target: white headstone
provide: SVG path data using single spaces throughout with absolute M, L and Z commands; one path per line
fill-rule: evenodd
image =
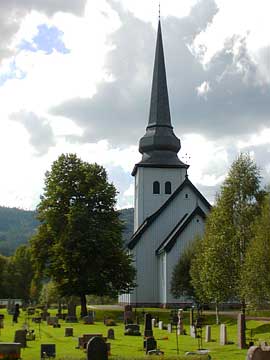
M 195 327 L 196 326 L 192 325 L 190 327 L 190 336 L 194 338 L 196 338 L 196 334 Z
M 226 345 L 227 343 L 227 329 L 225 324 L 221 324 L 220 327 L 220 345 Z
M 163 321 L 159 321 L 158 326 L 161 331 L 163 328 Z
M 168 333 L 172 333 L 172 325 L 170 322 L 167 326 Z
M 152 328 L 154 328 L 156 323 L 156 319 L 154 318 L 152 318 Z

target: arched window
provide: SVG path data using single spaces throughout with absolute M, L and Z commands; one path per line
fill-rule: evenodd
M 172 182 L 169 181 L 165 182 L 165 194 L 171 194 L 171 183 Z
M 153 184 L 153 194 L 160 194 L 160 183 L 157 181 L 156 180 Z

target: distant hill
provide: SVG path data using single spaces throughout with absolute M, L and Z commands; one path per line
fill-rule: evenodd
M 8 256 L 13 254 L 16 248 L 21 245 L 27 243 L 28 239 L 33 235 L 37 228 L 39 223 L 36 217 L 36 211 L 28 211 L 15 208 L 0 207 L 0 254 Z
M 38 220 L 36 218 L 36 211 L 32 211 L 22 210 L 17 208 L 13 208 L 3 207 L 0 206 L 0 254 L 7 256 L 9 256 L 13 254 L 17 247 L 28 242 L 29 238 L 34 234 L 39 224 Z M 123 233 L 123 238 L 126 243 L 133 233 L 133 220 L 134 208 L 129 208 L 120 210 L 120 219 L 124 222 L 125 226 Z

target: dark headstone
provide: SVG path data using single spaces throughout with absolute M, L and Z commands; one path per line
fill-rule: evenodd
M 41 344 L 41 353 L 40 355 L 41 359 L 55 358 L 56 356 L 56 345 L 54 344 Z
M 21 352 L 21 344 L 19 343 L 8 343 L 0 342 L 0 359 L 20 359 L 21 357 L 20 350 Z
M 72 337 L 73 335 L 73 328 L 72 327 L 68 327 L 66 328 L 65 329 L 65 337 Z
M 27 331 L 25 330 L 17 330 L 15 331 L 14 342 L 16 343 L 20 343 L 22 348 L 25 348 L 26 346 L 26 337 Z
M 68 323 L 77 323 L 78 321 L 77 317 L 75 316 L 71 316 L 67 315 L 65 318 L 65 322 Z
M 148 337 L 144 342 L 144 346 L 146 354 L 148 354 L 149 351 L 154 350 L 157 348 L 157 343 L 155 339 L 153 338 L 155 337 Z
M 108 356 L 106 343 L 104 341 L 101 337 L 92 337 L 94 338 L 90 339 L 87 345 L 87 360 L 108 360 Z
M 76 304 L 74 302 L 70 302 L 68 305 L 68 316 L 75 317 L 76 317 Z
M 270 360 L 270 346 L 265 347 L 255 346 L 251 346 L 248 351 L 246 359 L 249 360 Z
M 243 314 L 241 313 L 239 313 L 238 316 L 237 324 L 238 330 L 238 345 L 239 349 L 244 349 L 246 347 L 245 336 L 245 318 Z
M 94 324 L 94 320 L 93 311 L 89 311 L 87 316 L 83 317 L 84 324 Z
M 45 311 L 41 313 L 41 317 L 43 321 L 46 321 L 48 319 L 46 318 L 50 316 L 50 313 L 45 310 Z
M 124 335 L 137 336 L 141 336 L 140 330 L 140 326 L 136 324 L 128 324 L 126 325 L 125 326 L 125 330 Z
M 144 336 L 147 337 L 151 337 L 153 336 L 152 325 L 152 317 L 150 313 L 146 313 L 145 316 L 145 325 Z
M 133 322 L 133 317 L 132 306 L 130 305 L 125 305 L 124 310 L 124 323 L 127 324 L 132 324 Z
M 114 329 L 108 329 L 107 335 L 107 339 L 114 340 L 115 338 Z

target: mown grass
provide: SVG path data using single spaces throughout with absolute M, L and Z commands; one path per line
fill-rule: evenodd
M 142 360 L 145 356 L 143 348 L 143 337 L 124 336 L 124 327 L 122 319 L 123 315 L 123 311 L 108 311 L 96 310 L 96 320 L 94 325 L 85 325 L 81 322 L 72 324 L 68 324 L 60 320 L 61 328 L 54 328 L 47 325 L 44 321 L 40 326 L 40 334 L 38 324 L 29 322 L 30 328 L 35 330 L 36 336 L 36 341 L 28 341 L 27 348 L 22 350 L 22 360 L 36 360 L 40 359 L 40 344 L 52 343 L 56 344 L 57 360 L 86 360 L 86 355 L 82 350 L 76 349 L 78 342 L 78 337 L 85 333 L 101 333 L 106 337 L 108 329 L 103 323 L 104 316 L 115 319 L 118 325 L 114 327 L 115 335 L 115 340 L 110 340 L 111 346 L 112 360 L 124 360 L 127 358 L 134 360 Z M 213 342 L 207 344 L 203 342 L 203 347 L 209 349 L 212 360 L 244 360 L 246 356 L 247 350 L 239 350 L 237 347 L 237 326 L 236 319 L 224 316 L 221 319 L 227 326 L 229 345 L 223 346 L 219 345 L 219 327 L 215 323 L 215 318 L 213 314 L 205 317 L 205 324 L 211 325 Z M 164 351 L 166 360 L 180 360 L 187 351 L 195 351 L 198 347 L 198 340 L 186 335 L 179 336 L 179 355 L 182 357 L 177 357 L 176 333 L 168 334 L 167 330 L 160 330 L 154 327 L 154 334 L 159 348 Z M 14 338 L 15 329 L 21 329 L 24 323 L 27 322 L 27 317 L 24 312 L 21 312 L 18 324 L 12 324 L 12 317 L 6 314 L 6 310 L 0 310 L 0 313 L 5 313 L 4 327 L 0 333 L 0 341 L 5 342 L 12 342 Z M 247 322 L 247 336 L 249 337 L 252 329 L 253 340 L 257 343 L 262 340 L 270 342 L 270 323 L 251 320 Z M 166 324 L 170 321 L 169 320 L 170 311 L 161 309 L 146 309 L 156 316 Z M 65 327 L 73 327 L 74 337 L 64 337 Z M 188 333 L 189 314 L 185 312 L 185 327 Z M 186 358 L 190 360 L 205 359 L 201 356 L 196 359 L 190 356 Z M 141 331 L 143 334 L 143 324 L 141 323 Z M 52 316 L 56 311 L 50 310 Z M 203 330 L 203 339 L 206 333 Z

